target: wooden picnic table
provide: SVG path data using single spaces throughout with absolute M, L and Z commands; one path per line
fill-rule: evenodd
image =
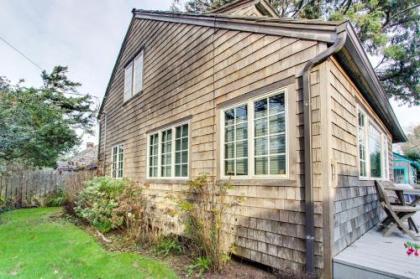
M 383 188 L 388 191 L 394 191 L 403 206 L 407 206 L 407 205 L 411 206 L 415 206 L 420 200 L 420 187 L 416 187 L 410 186 L 412 187 L 411 189 L 407 187 L 401 186 L 395 186 L 387 185 Z M 408 220 L 409 227 L 410 229 L 414 229 L 418 234 L 419 232 L 417 226 L 411 216 Z M 412 195 L 417 196 L 415 200 L 409 204 L 405 201 L 404 195 Z

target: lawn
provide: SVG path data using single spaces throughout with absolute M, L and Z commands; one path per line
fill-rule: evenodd
M 73 224 L 59 218 L 51 218 L 52 215 L 56 215 L 60 212 L 61 208 L 41 208 L 37 209 L 24 209 L 7 212 L 0 215 L 0 278 L 176 278 L 176 273 L 162 262 L 133 253 L 108 252 L 90 235 Z

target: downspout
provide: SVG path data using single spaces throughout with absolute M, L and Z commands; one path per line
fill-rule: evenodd
M 346 38 L 346 32 L 342 32 L 344 33 L 338 34 L 334 44 L 307 62 L 302 73 L 304 107 L 304 172 L 305 194 L 305 231 L 306 253 L 306 272 L 310 274 L 315 274 L 314 259 L 314 242 L 315 238 L 314 215 L 313 185 L 312 152 L 312 138 L 311 95 L 311 83 L 310 76 L 312 68 L 325 60 L 332 55 L 340 51 L 344 45 Z

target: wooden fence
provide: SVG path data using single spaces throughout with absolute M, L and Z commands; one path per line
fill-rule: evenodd
M 0 201 L 7 202 L 8 206 L 21 208 L 22 207 L 29 207 L 36 206 L 42 198 L 50 194 L 61 190 L 71 194 L 78 193 L 83 187 L 85 181 L 95 176 L 96 176 L 97 170 L 86 170 L 74 172 L 60 172 L 52 170 L 38 170 L 34 171 L 22 171 L 16 172 L 6 175 L 0 176 Z

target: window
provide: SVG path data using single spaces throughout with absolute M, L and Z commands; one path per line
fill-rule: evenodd
M 394 182 L 398 184 L 406 183 L 405 182 L 405 173 L 404 169 L 394 169 Z
M 358 114 L 358 140 L 359 162 L 359 176 L 363 178 L 376 178 L 389 179 L 388 147 L 388 141 L 386 135 L 379 130 L 367 116 L 365 112 L 359 109 Z
M 183 124 L 168 128 L 152 134 L 148 135 L 148 167 L 148 178 L 188 178 L 189 174 L 188 172 L 189 164 L 189 123 L 183 123 Z
M 143 72 L 144 56 L 144 52 L 142 51 L 125 67 L 124 74 L 124 101 L 126 101 L 138 93 L 143 89 Z
M 122 178 L 123 176 L 123 151 L 123 145 L 117 145 L 112 148 L 112 166 L 111 171 L 113 179 L 114 178 Z
M 223 142 L 223 150 L 222 154 L 223 162 L 222 172 L 224 176 L 246 177 L 283 176 L 287 175 L 286 128 L 286 117 L 285 92 L 277 92 L 262 98 L 252 99 L 245 103 L 223 110 L 222 115 L 223 134 L 222 138 Z

